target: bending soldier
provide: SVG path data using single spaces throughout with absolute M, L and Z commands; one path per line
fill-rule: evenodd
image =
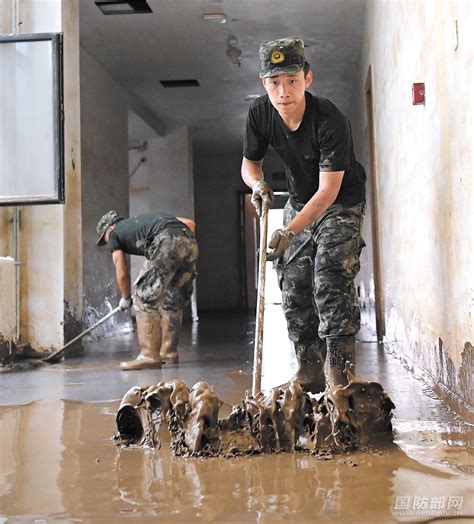
M 260 76 L 267 94 L 255 100 L 250 106 L 247 121 L 242 164 L 242 179 L 252 190 L 252 200 L 259 215 L 262 204 L 273 205 L 273 192 L 263 176 L 262 161 L 270 144 L 285 163 L 289 198 L 284 210 L 284 227 L 274 232 L 269 243 L 271 250 L 267 259 L 275 262 L 282 294 L 282 304 L 287 321 L 289 336 L 294 343 L 299 369 L 295 377 L 307 391 L 318 392 L 325 390 L 324 361 L 329 352 L 330 385 L 345 383 L 344 367 L 347 360 L 355 364 L 355 336 L 360 327 L 360 315 L 354 280 L 360 268 L 359 256 L 364 243 L 361 232 L 365 208 L 365 172 L 354 156 L 350 123 L 331 101 L 306 92 L 314 78 L 305 57 L 303 40 L 296 38 L 285 38 L 263 44 L 260 48 L 261 71 Z
M 144 265 L 135 283 L 133 302 L 136 313 L 140 353 L 136 359 L 128 362 L 122 362 L 119 366 L 124 370 L 135 370 L 147 368 L 160 368 L 163 362 L 177 363 L 179 358 L 177 348 L 181 326 L 183 309 L 191 297 L 193 280 L 196 274 L 196 262 L 198 255 L 198 247 L 194 236 L 195 224 L 192 220 L 173 216 L 167 213 L 146 213 L 127 219 L 120 217 L 116 211 L 109 211 L 100 220 L 97 226 L 98 246 L 108 244 L 115 265 L 117 282 L 122 296 L 119 305 L 124 311 L 132 307 L 131 284 L 125 254 L 141 255 L 145 257 Z

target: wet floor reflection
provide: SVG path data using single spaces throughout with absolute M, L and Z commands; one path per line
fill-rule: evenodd
M 115 428 L 116 402 L 84 404 L 79 402 L 44 401 L 27 405 L 0 408 L 0 433 L 2 440 L 0 451 L 0 516 L 23 517 L 28 520 L 39 519 L 117 520 L 135 518 L 141 521 L 158 517 L 165 522 L 222 521 L 241 522 L 308 521 L 329 522 L 388 522 L 425 520 L 397 514 L 396 504 L 427 498 L 430 503 L 443 497 L 460 498 L 462 514 L 474 513 L 472 505 L 472 456 L 467 445 L 471 436 L 464 426 L 450 426 L 428 423 L 420 429 L 412 422 L 396 421 L 395 443 L 374 450 L 320 460 L 306 454 L 284 454 L 226 459 L 187 459 L 170 456 L 164 433 L 162 450 L 120 449 L 110 440 Z

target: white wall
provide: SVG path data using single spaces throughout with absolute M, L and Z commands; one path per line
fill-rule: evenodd
M 179 127 L 163 137 L 152 138 L 148 142 L 148 149 L 147 161 L 149 173 L 150 201 L 150 208 L 189 218 L 194 218 L 194 186 L 192 145 L 190 129 L 186 127 Z
M 135 172 L 130 179 L 130 216 L 149 211 L 160 212 L 168 212 L 177 216 L 188 218 L 194 218 L 194 183 L 192 142 L 189 128 L 181 127 L 169 132 L 166 136 L 159 136 L 148 126 L 136 115 L 132 114 L 133 122 L 129 119 L 129 125 L 133 126 L 133 137 L 129 135 L 130 146 L 146 142 L 147 146 L 145 151 L 130 150 L 129 155 L 129 173 Z M 143 264 L 143 258 L 132 256 L 131 261 L 132 280 L 136 278 Z M 136 169 L 138 164 L 142 158 L 146 160 Z
M 467 0 L 398 1 L 392 2 L 378 0 L 367 3 L 365 34 L 358 76 L 353 97 L 353 128 L 359 155 L 367 161 L 367 120 L 365 112 L 365 85 L 368 68 L 372 67 L 373 83 L 375 136 L 383 291 L 388 341 L 429 381 L 444 385 L 451 398 L 460 408 L 462 400 L 472 404 L 472 387 L 467 377 L 472 371 L 472 344 L 474 340 L 474 275 L 472 263 L 472 250 L 474 243 L 473 183 L 474 103 L 472 95 L 474 68 L 474 3 Z M 413 82 L 426 82 L 426 105 L 412 106 L 411 91 Z M 366 288 L 370 287 L 370 266 L 366 265 L 362 278 Z M 456 20 L 458 25 L 458 42 L 456 38 Z

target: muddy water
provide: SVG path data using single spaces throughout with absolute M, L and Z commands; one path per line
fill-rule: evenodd
M 164 432 L 162 450 L 122 449 L 112 442 L 118 402 L 85 404 L 77 402 L 43 401 L 23 406 L 0 408 L 0 517 L 10 517 L 6 521 L 43 519 L 61 521 L 74 519 L 79 522 L 102 521 L 112 522 L 133 518 L 139 521 L 190 522 L 196 521 L 259 522 L 291 521 L 302 522 L 388 522 L 426 520 L 426 516 L 416 518 L 395 508 L 409 498 L 411 506 L 415 497 L 427 497 L 431 504 L 440 497 L 461 499 L 461 514 L 472 514 L 472 456 L 467 445 L 470 436 L 464 427 L 446 427 L 438 424 L 395 421 L 395 443 L 376 450 L 329 457 L 324 461 L 309 455 L 292 453 L 223 459 L 219 458 L 201 459 L 172 457 Z

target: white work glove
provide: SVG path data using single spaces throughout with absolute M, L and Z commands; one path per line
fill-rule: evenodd
M 267 182 L 262 180 L 255 183 L 252 188 L 252 194 L 251 201 L 255 208 L 258 216 L 262 216 L 262 202 L 268 208 L 272 207 L 274 202 L 274 197 L 273 192 L 271 188 Z
M 267 261 L 273 261 L 281 257 L 284 253 L 288 247 L 291 241 L 295 236 L 292 230 L 287 227 L 282 228 L 278 229 L 273 233 L 269 243 L 269 247 L 273 250 L 267 253 Z
M 122 296 L 119 302 L 119 306 L 121 310 L 125 311 L 131 308 L 132 304 L 132 298 L 130 297 L 127 298 Z

